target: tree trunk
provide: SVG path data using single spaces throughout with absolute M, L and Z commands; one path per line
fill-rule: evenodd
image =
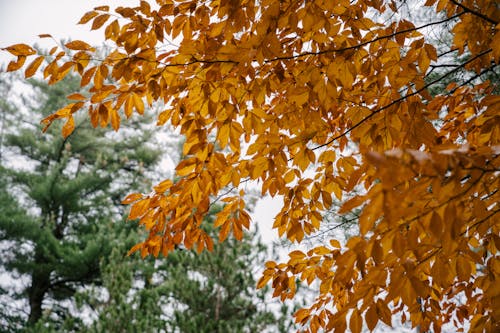
M 28 324 L 31 325 L 35 324 L 42 316 L 42 305 L 46 292 L 50 285 L 50 270 L 47 269 L 46 265 L 46 261 L 39 246 L 35 250 L 35 260 L 34 262 L 35 266 L 32 273 L 32 280 L 30 288 L 28 290 L 29 303 L 30 307 L 30 312 L 28 320 Z

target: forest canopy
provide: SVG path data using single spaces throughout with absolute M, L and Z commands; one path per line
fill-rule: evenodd
M 4 48 L 16 57 L 8 66 L 7 71 L 24 70 L 27 78 L 39 72 L 51 84 L 74 72 L 87 92 L 68 95 L 69 104 L 41 121 L 48 128 L 55 120 L 64 122 L 61 135 L 68 137 L 74 130 L 74 113 L 87 113 L 92 126 L 119 128 L 122 120 L 135 114 L 143 115 L 156 102 L 164 107 L 157 115 L 157 126 L 173 125 L 185 138 L 182 161 L 176 166 L 176 181 L 166 180 L 154 186 L 151 193 L 128 195 L 123 202 L 131 205 L 129 219 L 137 219 L 149 232 L 148 237 L 130 250 L 146 255 L 166 255 L 182 243 L 186 248 L 212 249 L 213 241 L 200 225 L 215 201 L 225 204 L 214 221 L 221 241 L 231 233 L 239 240 L 250 226 L 244 190 L 249 182 L 257 183 L 263 195 L 280 196 L 284 204 L 273 223 L 278 234 L 296 243 L 319 230 L 334 200 L 342 200 L 341 215 L 360 208 L 359 233 L 344 244 L 332 239 L 305 252 L 293 251 L 284 263 L 268 262 L 257 287 L 272 283 L 275 297 L 294 298 L 297 281 L 319 285 L 316 300 L 295 313 L 295 320 L 307 331 L 361 331 L 363 325 L 372 331 L 380 321 L 391 326 L 393 312 L 424 332 L 431 328 L 438 333 L 445 323 L 474 332 L 494 331 L 500 321 L 499 247 L 500 98 L 499 92 L 500 36 L 500 8 L 495 0 L 454 0 L 400 1 L 366 0 L 310 1 L 234 0 L 194 1 L 140 1 L 136 7 L 97 7 L 83 15 L 79 23 L 101 30 L 112 49 L 105 57 L 97 57 L 93 46 L 77 40 L 56 46 L 46 55 L 23 43 Z M 439 44 L 428 35 L 429 29 L 445 32 L 449 38 Z M 411 13 L 418 6 L 428 11 L 423 21 Z

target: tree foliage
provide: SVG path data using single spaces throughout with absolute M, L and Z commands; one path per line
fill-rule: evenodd
M 101 262 L 103 286 L 108 293 L 106 298 L 101 298 L 102 290 L 98 287 L 80 295 L 82 305 L 90 305 L 99 316 L 84 332 L 181 332 L 185 333 L 206 332 L 288 332 L 292 324 L 289 308 L 283 306 L 282 313 L 277 315 L 272 312 L 264 300 L 270 296 L 268 290 L 255 291 L 256 278 L 253 273 L 258 261 L 265 256 L 266 248 L 257 238 L 255 233 L 247 234 L 242 241 L 237 241 L 232 237 L 224 243 L 215 242 L 213 252 L 199 255 L 193 250 L 180 250 L 170 253 L 165 259 L 149 260 L 141 260 L 140 256 L 133 258 L 124 258 L 124 254 L 132 241 L 137 241 L 138 235 L 130 232 L 125 243 L 125 234 L 120 235 L 123 239 L 113 240 L 115 245 L 110 256 Z M 213 216 L 216 210 L 212 210 L 204 222 L 204 227 L 212 231 Z
M 73 75 L 53 86 L 35 80 L 29 81 L 29 88 L 34 91 L 33 98 L 24 98 L 24 106 L 17 110 L 17 117 L 13 117 L 18 93 L 12 93 L 2 101 L 12 113 L 2 119 L 5 130 L 3 141 L 3 159 L 0 165 L 0 233 L 2 241 L 0 246 L 9 253 L 0 257 L 0 265 L 10 279 L 17 280 L 17 286 L 1 291 L 3 317 L 0 325 L 7 331 L 14 332 L 23 327 L 34 332 L 81 330 L 84 325 L 80 318 L 72 313 L 74 297 L 80 288 L 101 283 L 100 261 L 109 256 L 112 249 L 110 241 L 121 233 L 124 223 L 115 223 L 123 219 L 124 212 L 120 205 L 120 200 L 127 192 L 147 188 L 144 172 L 158 160 L 159 152 L 144 146 L 151 137 L 151 133 L 140 133 L 139 137 L 125 138 L 117 140 L 106 137 L 104 131 L 95 131 L 81 116 L 77 121 L 77 126 L 70 136 L 63 138 L 59 135 L 61 129 L 56 127 L 43 134 L 39 124 L 30 121 L 50 114 L 65 104 L 67 94 L 79 88 L 78 82 Z M 117 181 L 116 172 L 123 174 L 125 179 Z
M 20 43 L 4 49 L 18 58 L 9 64 L 8 70 L 19 70 L 28 58 L 32 59 L 24 73 L 33 76 L 44 58 L 50 59 L 42 74 L 52 84 L 75 70 L 81 77 L 81 86 L 90 86 L 90 96 L 69 95 L 73 102 L 41 121 L 48 127 L 56 118 L 64 121 L 62 136 L 68 136 L 74 128 L 74 114 L 85 109 L 93 125 L 119 127 L 121 118 L 144 113 L 145 104 L 162 101 L 165 110 L 158 114 L 158 127 L 170 122 L 187 138 L 182 151 L 189 157 L 177 164 L 178 182 L 165 181 L 155 186 L 152 193 L 129 195 L 124 202 L 131 204 L 130 219 L 138 219 L 150 233 L 146 240 L 131 249 L 145 255 L 166 255 L 178 245 L 212 250 L 212 238 L 199 226 L 215 200 L 222 200 L 226 204 L 215 220 L 222 241 L 231 231 L 238 240 L 250 223 L 243 194 L 244 183 L 257 179 L 263 194 L 282 196 L 285 204 L 275 218 L 274 229 L 294 243 L 317 230 L 334 197 L 345 201 L 338 212 L 345 213 L 360 207 L 359 234 L 343 245 L 334 240 L 306 252 L 294 251 L 285 263 L 267 262 L 259 288 L 271 280 L 275 297 L 294 298 L 296 279 L 320 284 L 316 301 L 295 313 L 296 321 L 310 331 L 360 331 L 364 322 L 371 331 L 379 321 L 391 326 L 391 311 L 398 312 L 413 325 L 437 331 L 448 321 L 459 329 L 469 320 L 471 332 L 492 331 L 500 320 L 499 264 L 499 120 L 500 96 L 494 94 L 494 86 L 478 79 L 495 70 L 500 62 L 500 9 L 496 0 L 427 0 L 424 5 L 445 16 L 417 26 L 398 13 L 398 2 L 378 0 L 300 1 L 140 1 L 136 7 L 118 7 L 113 14 L 106 5 L 86 13 L 79 22 L 101 30 L 115 49 L 96 66 L 89 63 L 95 50 L 82 40 L 66 43 L 69 53 L 54 46 L 49 55 L 40 55 L 31 47 Z M 452 39 L 446 51 L 440 52 L 424 37 L 426 29 L 450 28 Z M 465 56 L 462 62 L 429 81 L 429 74 L 450 52 Z M 452 76 L 456 79 L 439 95 L 431 95 L 428 90 Z M 473 75 L 454 76 L 463 69 Z M 109 84 L 106 78 L 111 76 L 118 83 Z M 364 189 L 360 194 L 350 195 L 356 189 Z

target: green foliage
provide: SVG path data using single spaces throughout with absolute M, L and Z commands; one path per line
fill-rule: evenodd
M 12 277 L 25 282 L 20 290 L 6 288 L 1 290 L 0 312 L 5 315 L 0 320 L 0 326 L 9 332 L 47 333 L 76 331 L 81 332 L 258 332 L 266 329 L 287 333 L 291 326 L 289 308 L 282 307 L 282 314 L 275 314 L 268 309 L 264 299 L 266 291 L 255 292 L 255 269 L 265 256 L 266 248 L 256 238 L 255 233 L 249 234 L 240 242 L 232 238 L 221 244 L 215 244 L 213 253 L 204 252 L 199 255 L 192 251 L 178 249 L 162 260 L 143 260 L 137 256 L 125 257 L 127 250 L 140 239 L 136 224 L 123 222 L 123 208 L 118 204 L 126 193 L 144 188 L 144 172 L 157 160 L 157 153 L 144 145 L 152 134 L 124 135 L 115 141 L 106 136 L 104 131 L 91 129 L 89 124 L 77 121 L 74 132 L 64 140 L 59 134 L 60 128 L 53 126 L 44 134 L 35 126 L 10 115 L 2 121 L 4 152 L 8 153 L 0 168 L 0 234 L 9 255 L 0 257 L 0 265 Z M 31 79 L 30 86 L 35 89 L 37 103 L 25 99 L 30 108 L 27 113 L 34 121 L 60 107 L 69 91 L 77 88 L 76 81 L 70 77 L 52 87 Z M 4 300 L 16 300 L 31 311 L 24 313 L 18 308 L 11 308 Z M 206 232 L 214 235 L 213 222 L 215 210 L 204 223 Z M 15 108 L 5 97 L 1 102 L 11 110 Z M 129 127 L 124 132 L 136 130 Z M 83 318 L 94 320 L 91 324 Z
M 64 139 L 59 136 L 57 129 L 42 133 L 40 127 L 25 121 L 21 109 L 16 116 L 2 118 L 2 139 L 4 156 L 9 152 L 10 158 L 4 157 L 0 169 L 1 189 L 0 222 L 0 233 L 5 241 L 1 246 L 8 246 L 8 255 L 0 257 L 0 264 L 11 277 L 25 282 L 21 290 L 2 290 L 2 299 L 13 299 L 24 300 L 29 308 L 28 318 L 17 309 L 5 309 L 7 314 L 16 319 L 0 323 L 7 326 L 6 330 L 13 331 L 25 326 L 27 319 L 31 331 L 38 332 L 42 330 L 54 331 L 79 330 L 84 324 L 71 313 L 71 300 L 79 288 L 100 282 L 101 269 L 100 261 L 110 255 L 112 248 L 110 241 L 120 229 L 123 211 L 117 204 L 127 191 L 140 189 L 145 185 L 143 178 L 144 169 L 156 162 L 158 153 L 145 147 L 144 143 L 150 139 L 151 133 L 132 139 L 113 140 L 105 137 L 104 131 L 95 131 L 89 125 L 78 122 L 72 135 Z M 39 119 L 63 105 L 66 95 L 79 87 L 75 79 L 70 77 L 53 87 L 34 80 L 30 80 L 30 87 L 35 90 L 35 96 L 28 108 L 29 119 Z M 114 181 L 117 173 L 127 177 L 119 181 Z M 9 99 L 2 102 L 9 106 Z
M 133 233 L 123 233 L 119 236 L 126 241 L 114 248 L 108 262 L 101 261 L 103 286 L 108 294 L 103 297 L 101 288 L 95 288 L 79 295 L 82 308 L 89 304 L 99 314 L 97 319 L 86 332 L 184 332 L 260 332 L 267 329 L 273 332 L 287 332 L 291 329 L 290 310 L 283 306 L 281 314 L 274 314 L 267 306 L 265 301 L 266 291 L 255 292 L 255 269 L 266 254 L 266 248 L 256 237 L 256 233 L 249 233 L 241 242 L 231 238 L 222 243 L 215 243 L 213 252 L 204 251 L 200 254 L 180 248 L 169 254 L 167 258 L 142 260 L 139 255 L 124 258 L 123 254 L 137 239 L 138 235 Z M 209 232 L 213 233 L 213 211 L 204 225 Z

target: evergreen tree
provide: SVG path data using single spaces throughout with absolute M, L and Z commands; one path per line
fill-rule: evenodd
M 29 313 L 24 314 L 18 309 L 3 309 L 10 320 L 3 319 L 0 324 L 8 331 L 14 331 L 28 324 L 33 331 L 48 330 L 64 331 L 81 329 L 83 324 L 71 311 L 73 296 L 78 289 L 93 283 L 99 283 L 101 272 L 100 261 L 111 253 L 112 247 L 110 241 L 123 225 L 119 201 L 127 193 L 141 185 L 144 168 L 154 163 L 158 155 L 145 144 L 151 134 L 128 135 L 116 140 L 104 136 L 104 131 L 92 130 L 86 122 L 77 120 L 75 132 L 66 139 L 61 138 L 60 128 L 54 128 L 43 134 L 39 127 L 21 119 L 20 110 L 15 119 L 2 118 L 3 151 L 17 155 L 15 160 L 3 158 L 0 170 L 0 190 L 2 202 L 0 209 L 0 235 L 3 240 L 1 246 L 8 249 L 8 254 L 0 257 L 0 264 L 10 277 L 22 282 L 21 290 L 10 289 L 1 291 L 2 300 L 24 300 L 25 307 L 29 308 Z M 36 93 L 35 100 L 28 113 L 33 122 L 55 111 L 64 104 L 66 95 L 78 87 L 76 80 L 70 78 L 52 87 L 34 80 L 29 83 Z M 120 173 L 120 181 L 114 180 Z
M 135 223 L 123 223 L 120 201 L 125 195 L 141 185 L 144 167 L 156 161 L 156 154 L 143 145 L 149 137 L 130 135 L 115 141 L 105 138 L 104 131 L 91 130 L 85 122 L 77 123 L 75 131 L 66 140 L 60 137 L 60 128 L 51 128 L 48 133 L 42 134 L 39 127 L 21 119 L 40 119 L 60 107 L 69 91 L 76 88 L 76 82 L 70 78 L 52 88 L 35 80 L 29 83 L 36 92 L 35 103 L 23 117 L 11 117 L 15 109 L 5 93 L 1 105 L 10 112 L 2 119 L 2 151 L 10 154 L 3 154 L 0 171 L 0 244 L 8 254 L 0 258 L 0 265 L 10 278 L 22 281 L 20 288 L 5 288 L 0 290 L 0 326 L 7 331 L 50 332 L 72 331 L 93 332 L 251 332 L 269 331 L 288 332 L 291 324 L 289 308 L 283 306 L 281 316 L 266 308 L 264 290 L 255 294 L 255 268 L 265 254 L 266 247 L 251 233 L 241 243 L 231 238 L 214 246 L 213 253 L 198 253 L 179 249 L 166 258 L 154 260 L 123 256 L 139 238 Z M 211 216 L 204 224 L 213 234 Z M 84 317 L 94 320 L 91 324 L 82 322 Z M 115 174 L 120 174 L 121 183 L 114 181 Z M 8 92 L 7 82 L 0 84 Z M 30 310 L 24 314 L 22 308 Z
M 256 233 L 249 233 L 242 242 L 231 238 L 222 243 L 215 243 L 213 252 L 205 251 L 199 254 L 194 251 L 179 249 L 171 253 L 165 258 L 143 260 L 138 255 L 128 258 L 123 258 L 123 251 L 130 248 L 134 235 L 123 235 L 127 241 L 121 244 L 122 249 L 116 247 L 109 258 L 109 263 L 103 263 L 103 284 L 109 295 L 99 300 L 101 293 L 98 288 L 81 295 L 83 304 L 91 304 L 99 316 L 87 332 L 180 332 L 184 333 L 223 332 L 289 332 L 292 325 L 290 320 L 291 310 L 284 306 L 279 313 L 274 313 L 267 307 L 265 299 L 266 291 L 255 292 L 255 269 L 266 253 L 266 248 L 256 237 Z M 213 212 L 205 223 L 207 229 L 211 229 Z
M 168 295 L 168 300 L 174 307 L 168 318 L 170 332 L 180 331 L 185 333 L 206 332 L 260 332 L 276 323 L 277 319 L 264 305 L 265 293 L 255 291 L 255 274 L 254 270 L 263 259 L 266 249 L 264 245 L 255 239 L 255 234 L 250 234 L 241 242 L 231 238 L 219 244 L 215 244 L 213 252 L 204 251 L 200 255 L 194 251 L 176 251 L 170 254 L 166 261 L 162 262 L 158 272 L 163 278 L 164 295 Z M 207 229 L 212 225 L 207 222 Z

